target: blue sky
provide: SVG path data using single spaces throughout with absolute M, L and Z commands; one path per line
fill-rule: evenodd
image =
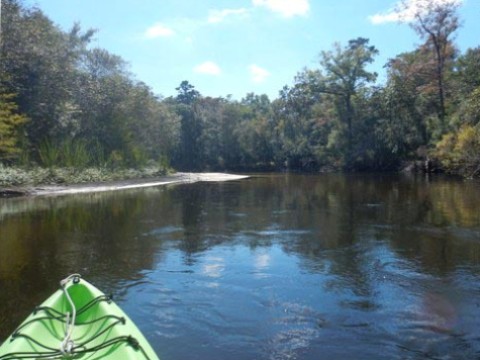
M 331 49 L 334 42 L 344 43 L 359 36 L 369 38 L 371 44 L 376 46 L 380 53 L 371 69 L 378 72 L 380 81 L 384 76 L 383 66 L 387 60 L 402 52 L 411 50 L 421 42 L 407 24 L 395 22 L 391 14 L 397 0 L 171 0 L 26 0 L 27 4 L 39 6 L 60 28 L 68 30 L 76 20 L 85 29 L 94 28 L 99 30 L 92 45 L 104 48 L 124 58 L 130 65 L 129 69 L 137 79 L 145 82 L 158 94 L 165 96 L 176 95 L 175 89 L 182 80 L 189 80 L 204 96 L 226 96 L 230 94 L 239 101 L 247 92 L 266 93 L 272 99 L 276 98 L 280 89 L 285 85 L 292 85 L 295 74 L 305 67 L 317 68 L 319 51 Z M 460 3 L 459 13 L 462 25 L 457 34 L 457 44 L 461 50 L 480 45 L 480 0 L 427 0 L 432 1 L 455 1 Z

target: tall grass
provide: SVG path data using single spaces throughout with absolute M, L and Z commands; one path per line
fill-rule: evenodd
M 71 168 L 75 168 L 82 169 L 86 167 L 92 163 L 92 159 L 86 143 L 78 140 L 76 141 L 69 139 L 62 142 L 60 146 L 61 152 L 60 161 L 62 166 Z
M 92 163 L 91 165 L 102 168 L 107 166 L 108 161 L 103 147 L 98 140 L 97 140 L 90 144 L 89 149 L 89 153 Z
M 146 153 L 138 148 L 133 148 L 128 151 L 113 150 L 108 156 L 100 141 L 90 141 L 69 139 L 58 143 L 44 141 L 38 149 L 39 160 L 38 164 L 30 162 L 29 153 L 25 147 L 23 154 L 22 162 L 18 162 L 16 165 L 6 166 L 0 162 L 0 186 L 11 186 L 41 184 L 56 184 L 65 183 L 69 184 L 91 182 L 95 182 L 156 177 L 166 174 L 170 171 L 168 157 L 163 157 L 158 161 L 149 160 Z
M 39 147 L 39 156 L 41 163 L 44 167 L 51 168 L 59 165 L 60 153 L 60 148 L 51 142 L 46 139 Z
M 90 147 L 85 141 L 79 140 L 68 139 L 58 144 L 46 140 L 39 148 L 39 156 L 41 163 L 41 165 L 47 168 L 60 167 L 83 169 L 89 166 L 105 166 L 105 159 L 101 145 L 97 143 Z

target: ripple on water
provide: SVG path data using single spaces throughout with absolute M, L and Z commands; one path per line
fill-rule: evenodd
M 183 227 L 171 226 L 165 226 L 157 228 L 156 228 L 146 233 L 145 235 L 155 236 L 160 235 L 164 235 L 171 234 L 183 231 L 184 230 Z
M 301 357 L 302 353 L 310 348 L 311 342 L 319 336 L 319 332 L 318 329 L 305 327 L 303 328 L 293 328 L 282 330 L 275 334 L 266 344 L 264 351 L 268 359 L 296 359 Z

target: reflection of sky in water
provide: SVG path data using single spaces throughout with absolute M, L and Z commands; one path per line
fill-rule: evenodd
M 265 278 L 269 276 L 268 271 L 272 261 L 272 255 L 262 250 L 259 251 L 255 251 L 253 255 L 253 259 L 254 275 L 255 278 Z
M 225 269 L 225 261 L 223 258 L 217 257 L 208 257 L 204 260 L 205 262 L 202 267 L 202 274 L 208 277 L 214 278 L 218 278 L 221 277 Z
M 270 255 L 266 253 L 256 253 L 254 256 L 254 266 L 257 271 L 260 271 L 265 269 L 269 267 L 271 260 L 271 255 Z
M 162 350 L 168 352 L 171 347 L 180 346 L 187 337 L 191 347 L 197 349 L 212 346 L 219 348 L 219 356 L 209 357 L 216 359 L 224 358 L 239 359 L 244 357 L 234 355 L 240 348 L 257 349 L 251 358 L 280 359 L 295 357 L 310 346 L 319 336 L 320 326 L 325 323 L 325 316 L 319 311 L 317 300 L 323 298 L 313 295 L 312 301 L 303 301 L 304 283 L 296 278 L 298 257 L 285 254 L 280 246 L 276 245 L 251 249 L 242 244 L 229 247 L 218 246 L 196 256 L 194 262 L 184 265 L 182 252 L 172 251 L 158 264 L 156 269 L 148 275 L 163 291 L 157 292 L 148 289 L 139 306 L 145 311 L 144 315 L 155 322 L 155 333 L 159 340 L 168 338 L 168 345 L 162 342 Z M 188 358 L 189 351 L 180 352 L 181 358 Z M 205 358 L 205 356 L 198 355 L 198 359 Z
M 455 345 L 455 337 L 461 334 L 462 328 L 459 322 L 459 303 L 442 294 L 454 290 L 455 286 L 423 273 L 413 264 L 399 257 L 379 242 L 378 246 L 357 246 L 347 250 L 353 252 L 345 259 L 351 263 L 335 273 L 336 252 L 330 253 L 324 267 L 313 267 L 308 271 L 298 254 L 286 253 L 281 245 L 260 246 L 252 249 L 244 244 L 213 247 L 195 256 L 193 262 L 185 263 L 183 254 L 177 250 L 169 252 L 148 276 L 163 290 L 157 293 L 148 288 L 139 305 L 153 321 L 157 341 L 161 342 L 160 351 L 187 358 L 190 350 L 181 351 L 177 348 L 188 338 L 190 347 L 200 350 L 197 358 L 215 358 L 244 359 L 245 349 L 256 349 L 250 358 L 269 359 L 323 359 L 317 355 L 326 350 L 326 359 L 350 357 L 352 348 L 356 348 L 359 358 L 368 359 L 378 357 L 380 349 L 391 353 L 393 358 L 401 358 L 402 354 L 428 353 L 438 348 L 446 351 Z M 218 356 L 213 356 L 205 349 L 218 348 Z M 344 348 L 337 344 L 348 343 Z

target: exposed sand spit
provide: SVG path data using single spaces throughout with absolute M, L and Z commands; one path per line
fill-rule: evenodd
M 68 185 L 56 185 L 40 186 L 28 188 L 0 189 L 4 196 L 21 196 L 32 195 L 36 196 L 49 195 L 61 195 L 122 190 L 165 185 L 172 184 L 190 183 L 199 182 L 220 182 L 245 179 L 249 176 L 221 173 L 175 173 L 175 174 L 149 179 L 132 179 L 121 181 Z

